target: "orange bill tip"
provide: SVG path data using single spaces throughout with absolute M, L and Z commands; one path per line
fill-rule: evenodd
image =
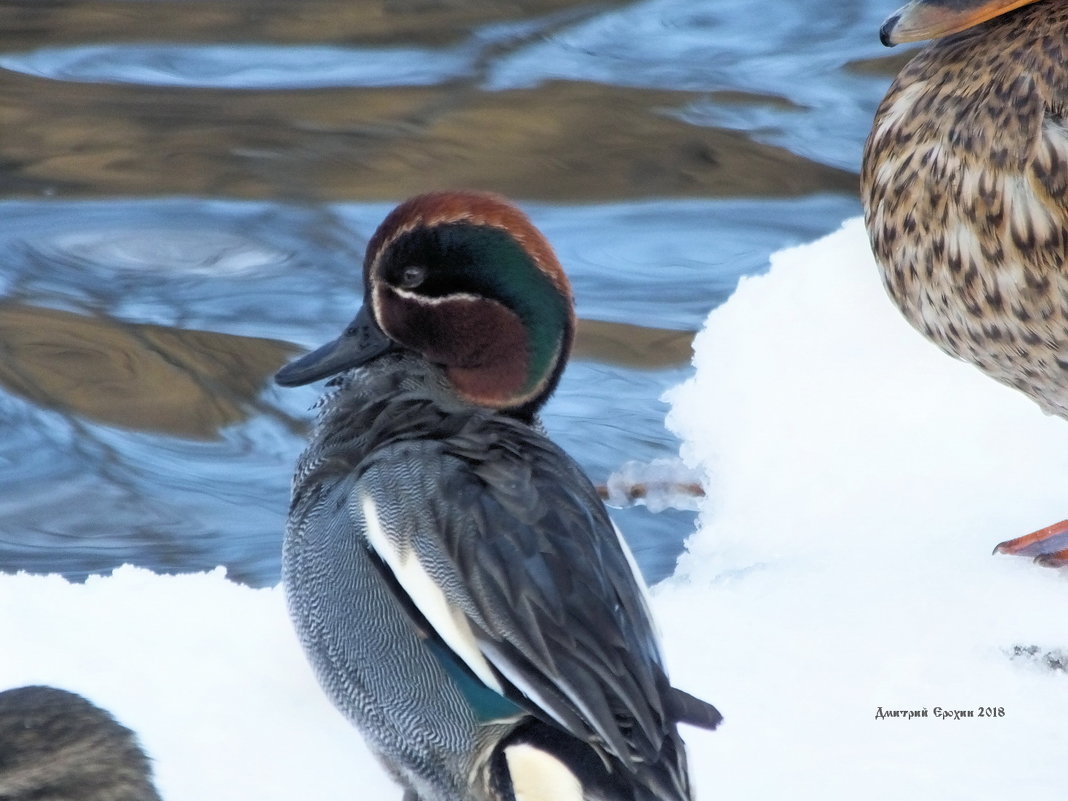
M 958 0 L 913 0 L 889 17 L 880 29 L 880 39 L 885 46 L 940 38 L 966 29 L 1038 0 Z

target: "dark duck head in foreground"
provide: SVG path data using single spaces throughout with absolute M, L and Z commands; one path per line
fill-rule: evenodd
M 391 212 L 370 240 L 364 263 L 365 298 L 361 311 L 340 338 L 282 369 L 276 380 L 295 386 L 334 375 L 310 444 L 297 466 L 283 561 L 284 584 L 295 625 L 323 687 L 413 799 L 424 801 L 684 801 L 691 796 L 679 721 L 714 729 L 721 719 L 715 708 L 669 685 L 640 577 L 593 486 L 574 461 L 545 436 L 535 414 L 553 391 L 568 358 L 575 325 L 570 286 L 548 242 L 519 210 L 495 195 L 451 191 L 413 197 Z
M 48 686 L 26 686 L 0 692 L 0 799 L 7 801 L 160 801 L 152 782 L 150 762 L 141 749 L 133 732 L 120 724 L 108 713 L 77 694 Z
M 861 190 L 869 236 L 888 292 L 910 322 L 948 353 L 973 363 L 987 374 L 1026 393 L 1048 412 L 1068 418 L 1068 126 L 1065 116 L 1068 93 L 1068 3 L 1063 0 L 915 0 L 887 19 L 880 34 L 886 45 L 938 37 L 903 68 L 878 109 L 864 154 Z M 1068 564 L 1067 522 L 998 546 L 1001 551 L 1039 556 L 1046 564 Z

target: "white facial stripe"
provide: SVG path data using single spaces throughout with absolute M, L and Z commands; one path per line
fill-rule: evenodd
M 382 312 L 380 297 L 380 292 L 378 287 L 374 287 L 370 294 L 370 300 L 372 305 L 373 317 L 381 328 Z
M 565 766 L 563 762 L 547 752 L 527 744 L 518 744 L 506 747 L 504 753 L 516 801 L 583 801 L 584 795 L 581 783 L 572 771 Z
M 426 305 L 434 306 L 453 301 L 474 301 L 483 300 L 479 296 L 468 293 L 457 293 L 436 297 L 431 297 L 419 294 L 408 290 L 392 287 L 392 291 L 400 297 L 411 300 Z
M 373 499 L 365 493 L 361 499 L 368 542 L 389 567 L 400 585 L 441 638 L 486 686 L 500 693 L 502 688 L 481 651 L 468 621 L 462 611 L 450 604 L 441 589 L 430 577 L 412 550 L 399 551 L 381 525 Z

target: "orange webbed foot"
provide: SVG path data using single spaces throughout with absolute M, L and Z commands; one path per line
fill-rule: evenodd
M 1000 543 L 995 547 L 994 552 L 1033 557 L 1035 562 L 1046 567 L 1061 567 L 1068 566 L 1068 520 L 1064 520 L 1021 537 Z

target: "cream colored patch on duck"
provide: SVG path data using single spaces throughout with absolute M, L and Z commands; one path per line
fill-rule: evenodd
M 1047 171 L 1055 171 L 1060 172 L 1068 162 L 1068 130 L 1062 120 L 1046 117 L 1042 127 L 1042 136 L 1044 147 L 1039 159 Z
M 900 88 L 892 103 L 884 107 L 873 129 L 873 138 L 877 140 L 887 136 L 900 125 L 909 125 L 915 113 L 914 109 L 917 103 L 928 90 L 926 81 L 917 81 Z
M 990 180 L 985 171 L 971 166 L 965 166 L 957 175 L 960 184 L 955 188 L 961 203 L 967 206 L 974 204 L 976 198 L 981 196 L 981 182 Z
M 563 762 L 547 752 L 528 744 L 519 744 L 506 747 L 504 753 L 516 801 L 581 801 L 585 798 L 581 783 L 571 770 L 566 767 Z
M 895 186 L 895 177 L 900 165 L 901 160 L 894 158 L 885 158 L 879 165 L 876 171 L 875 178 L 875 185 L 886 187 Z
M 487 686 L 498 692 L 502 692 L 502 688 L 480 648 L 465 614 L 449 602 L 439 585 L 434 581 L 411 549 L 399 549 L 382 527 L 373 498 L 365 494 L 361 500 L 368 542 L 388 566 L 400 585 L 436 632 L 449 647 L 475 674 Z
M 1005 204 L 1009 212 L 1012 232 L 1017 241 L 1027 244 L 1043 245 L 1052 240 L 1058 231 L 1062 221 L 1054 220 L 1046 203 L 1036 195 L 1029 181 L 1021 177 L 1011 180 L 1005 180 L 1001 189 Z
M 970 224 L 955 224 L 952 229 L 947 228 L 946 235 L 947 251 L 951 258 L 955 257 L 959 259 L 965 272 L 983 262 L 982 244 Z

